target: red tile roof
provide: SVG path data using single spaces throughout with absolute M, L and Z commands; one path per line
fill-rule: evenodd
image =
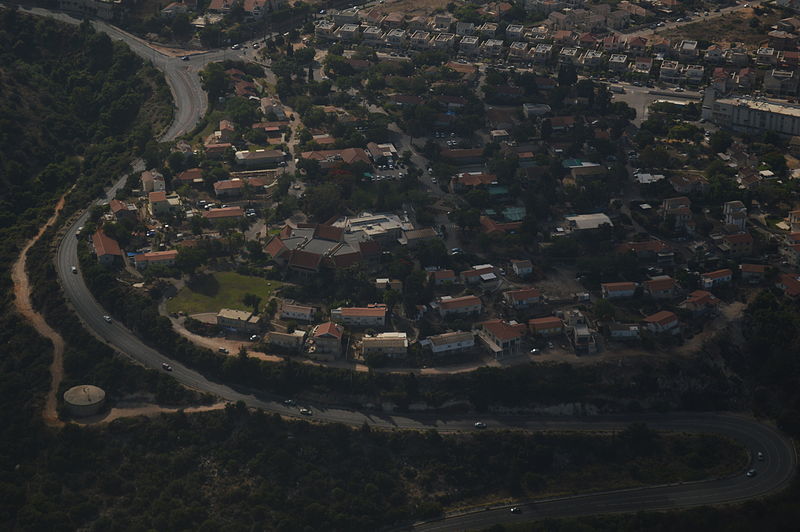
M 374 305 L 376 306 L 360 307 L 345 307 L 341 308 L 341 316 L 360 317 L 384 317 L 388 308 L 384 305 Z
M 293 250 L 290 256 L 288 266 L 296 267 L 304 269 L 317 271 L 323 258 L 321 254 L 312 253 L 300 250 Z
M 327 336 L 331 336 L 341 340 L 343 333 L 343 327 L 332 322 L 327 322 L 317 326 L 313 335 L 316 338 Z
M 652 323 L 657 324 L 663 326 L 678 320 L 677 315 L 670 311 L 663 310 L 656 313 L 646 317 L 643 321 L 647 323 Z
M 531 299 L 537 299 L 541 298 L 541 291 L 535 288 L 527 288 L 523 289 L 515 290 L 505 292 L 505 294 L 510 300 L 515 301 L 525 301 Z
M 520 338 L 526 333 L 526 328 L 524 324 L 511 324 L 498 319 L 494 319 L 483 322 L 479 324 L 484 330 L 488 332 L 501 341 L 506 341 Z
M 150 203 L 163 202 L 167 201 L 166 195 L 166 191 L 156 191 L 149 193 L 148 198 Z
M 93 234 L 92 239 L 94 248 L 98 257 L 106 255 L 122 256 L 122 252 L 117 241 L 109 237 L 101 230 L 98 230 Z
M 646 288 L 652 292 L 657 292 L 674 289 L 676 282 L 672 277 L 668 277 L 661 279 L 652 279 L 645 281 Z
M 447 269 L 449 270 L 440 270 L 431 272 L 431 277 L 435 280 L 439 281 L 440 280 L 446 280 L 455 279 L 455 271 Z
M 235 206 L 236 207 L 231 207 L 211 209 L 208 211 L 203 213 L 203 217 L 209 219 L 219 219 L 233 217 L 244 217 L 244 212 L 241 207 Z
M 550 329 L 558 327 L 563 327 L 563 323 L 561 319 L 555 316 L 551 316 L 549 317 L 537 318 L 529 320 L 528 323 L 529 326 L 534 332 L 545 329 Z
M 193 181 L 194 179 L 198 179 L 202 178 L 203 172 L 201 168 L 194 168 L 183 171 L 175 178 L 180 181 Z
M 635 282 L 617 282 L 613 283 L 601 283 L 601 288 L 604 288 L 607 292 L 611 292 L 626 291 L 635 290 L 636 286 Z
M 703 273 L 700 278 L 707 279 L 716 279 L 723 278 L 728 276 L 732 276 L 732 270 L 728 269 L 722 269 L 714 271 Z
M 766 271 L 766 265 L 746 264 L 740 264 L 740 270 L 744 273 L 751 273 L 764 274 Z
M 448 310 L 457 309 L 481 305 L 481 300 L 475 296 L 469 295 L 455 298 L 440 300 L 439 305 L 441 309 Z

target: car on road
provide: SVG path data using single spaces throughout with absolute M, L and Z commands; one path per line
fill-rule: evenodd
M 228 349 L 223 347 L 219 347 L 218 350 L 220 353 L 227 354 L 229 353 L 229 351 Z
M 259 337 L 257 334 L 255 334 L 250 336 L 250 341 L 258 341 Z
M 308 416 L 312 415 L 312 411 L 310 409 L 303 407 L 304 408 L 300 408 L 299 412 L 303 415 Z
M 166 371 L 171 371 L 173 370 L 172 366 L 165 362 L 164 361 L 161 365 L 162 369 L 163 369 Z
M 184 61 L 189 61 L 189 56 L 185 55 L 181 57 L 181 60 Z
M 762 452 L 758 452 L 757 455 L 757 460 L 760 461 L 764 461 L 765 457 L 764 453 Z
M 451 255 L 457 255 L 462 253 L 462 252 L 461 248 L 456 247 L 451 249 Z
M 77 274 L 78 272 L 77 267 L 73 265 L 72 267 L 71 265 L 71 271 L 73 274 Z
M 532 348 L 530 351 L 531 354 L 538 354 L 540 351 L 540 349 L 536 348 Z
M 260 43 L 256 42 L 254 44 L 253 42 L 252 48 L 257 49 L 259 48 L 259 44 Z
M 757 475 L 757 471 L 755 469 L 751 469 L 747 471 L 746 476 L 752 478 L 756 476 Z
M 287 399 L 283 401 L 283 404 L 286 406 L 295 406 L 296 404 L 297 403 L 293 400 L 291 399 Z
M 521 508 L 517 507 L 512 507 L 510 510 L 511 513 L 516 513 L 514 514 L 522 513 L 522 512 Z
M 437 178 L 432 176 L 431 181 L 433 184 L 437 184 Z
M 241 47 L 241 45 L 237 43 L 237 44 L 232 45 L 231 48 L 233 50 L 239 50 Z
M 478 421 L 480 422 L 474 422 L 474 427 L 478 429 L 484 429 L 488 426 L 483 422 Z
M 104 315 L 103 318 L 107 323 L 112 323 L 112 320 L 110 316 L 106 315 Z

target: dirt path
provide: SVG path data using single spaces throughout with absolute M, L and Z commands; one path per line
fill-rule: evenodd
M 58 200 L 53 214 L 21 251 L 18 260 L 13 266 L 11 274 L 14 287 L 15 305 L 19 313 L 28 320 L 38 333 L 50 340 L 53 345 L 53 359 L 50 366 L 51 382 L 50 388 L 47 394 L 43 413 L 43 417 L 46 424 L 52 426 L 60 426 L 64 423 L 58 419 L 56 395 L 63 376 L 63 362 L 64 342 L 61 336 L 47 324 L 43 316 L 33 309 L 30 297 L 30 286 L 26 271 L 27 253 L 32 246 L 55 221 L 64 204 L 66 194 Z
M 164 413 L 174 413 L 182 410 L 184 413 L 193 413 L 219 410 L 225 407 L 226 403 L 222 402 L 206 406 L 178 408 L 172 408 L 164 407 L 150 403 L 125 404 L 121 403 L 115 407 L 96 415 L 73 420 L 77 425 L 92 425 L 110 422 L 117 419 L 129 417 L 142 416 L 152 417 Z

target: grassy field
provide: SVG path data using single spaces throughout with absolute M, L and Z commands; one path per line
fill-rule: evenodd
M 274 281 L 268 281 L 262 278 L 241 275 L 234 272 L 219 272 L 213 274 L 201 276 L 194 282 L 180 290 L 176 296 L 167 302 L 167 309 L 170 313 L 182 311 L 190 315 L 200 313 L 217 312 L 222 308 L 245 310 L 252 309 L 243 303 L 244 294 L 255 294 L 261 298 L 261 309 L 267 303 L 281 283 Z

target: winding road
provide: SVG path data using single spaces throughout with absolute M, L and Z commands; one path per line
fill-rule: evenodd
M 743 472 L 730 477 L 683 484 L 622 490 L 518 503 L 523 513 L 510 513 L 508 506 L 471 512 L 448 514 L 445 518 L 406 527 L 421 530 L 461 530 L 485 527 L 496 523 L 526 521 L 536 519 L 633 511 L 670 509 L 741 501 L 765 495 L 786 487 L 795 473 L 797 460 L 793 443 L 772 427 L 748 417 L 716 413 L 672 413 L 668 414 L 627 415 L 578 418 L 548 418 L 528 416 L 494 416 L 484 420 L 490 429 L 605 431 L 620 430 L 634 422 L 644 422 L 656 430 L 698 433 L 715 433 L 733 438 L 754 453 L 763 452 L 767 458 L 762 462 L 753 462 L 759 473 L 753 478 L 746 477 Z M 76 228 L 86 222 L 87 213 L 72 222 L 57 250 L 56 269 L 65 295 L 86 327 L 107 344 L 147 367 L 157 369 L 165 360 L 173 366 L 172 376 L 184 385 L 216 395 L 227 401 L 242 401 L 249 406 L 289 416 L 298 416 L 298 408 L 283 406 L 282 398 L 237 389 L 229 385 L 211 381 L 199 373 L 165 357 L 119 323 L 106 323 L 101 316 L 108 314 L 90 293 L 81 275 L 71 274 L 71 267 L 78 264 Z M 175 121 L 162 138 L 170 141 L 192 128 L 206 110 L 207 103 L 195 70 L 198 64 L 220 59 L 224 52 L 219 51 L 197 56 L 187 63 L 155 52 L 139 39 L 102 22 L 95 22 L 96 28 L 126 42 L 134 51 L 150 59 L 164 72 L 176 101 Z M 445 432 L 473 430 L 474 418 L 428 414 L 402 416 L 308 405 L 315 411 L 311 419 L 359 426 L 364 424 L 391 429 L 429 429 Z M 73 23 L 78 22 L 63 14 L 34 9 L 28 11 L 38 15 L 52 16 Z M 104 199 L 112 197 L 121 179 Z

